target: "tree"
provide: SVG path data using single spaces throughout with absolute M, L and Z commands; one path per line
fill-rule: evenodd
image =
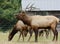
M 17 14 L 21 9 L 21 0 L 0 0 L 0 20 L 2 25 L 0 26 L 5 25 L 6 27 L 6 24 L 13 25 L 16 21 L 14 14 Z M 7 24 L 7 22 L 8 22 L 8 23 Z M 9 26 L 8 25 L 8 27 L 9 27 Z

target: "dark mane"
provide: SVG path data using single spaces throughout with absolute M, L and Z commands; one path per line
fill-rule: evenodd
M 18 20 L 22 20 L 24 23 L 25 24 L 30 25 L 30 19 L 28 15 L 23 11 L 16 16 L 16 17 Z

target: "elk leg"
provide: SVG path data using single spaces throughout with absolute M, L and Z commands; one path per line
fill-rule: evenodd
M 38 29 L 36 29 L 34 30 L 35 34 L 35 42 L 39 41 L 38 40 Z
M 18 39 L 18 42 L 21 36 L 21 32 Z
M 55 33 L 56 37 L 56 42 L 58 39 L 58 31 L 57 30 L 55 31 L 56 35 Z
M 24 40 L 24 35 L 22 31 L 23 42 Z
M 33 32 L 31 29 L 29 32 L 30 36 L 28 40 L 29 42 L 32 36 Z

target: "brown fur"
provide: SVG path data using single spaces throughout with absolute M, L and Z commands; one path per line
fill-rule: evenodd
M 21 35 L 22 35 L 23 39 L 24 42 L 24 34 L 26 34 L 27 30 L 27 25 L 26 25 L 21 21 L 19 20 L 14 26 L 12 31 L 11 32 L 8 37 L 8 40 L 11 41 L 15 34 L 19 31 L 20 33 L 19 40 Z
M 29 16 L 29 15 L 26 15 L 26 13 L 22 12 L 18 15 L 16 17 L 17 19 L 22 20 L 24 23 L 28 25 L 31 26 L 31 29 L 33 29 L 34 33 L 35 33 L 35 42 L 37 42 L 37 40 L 38 38 L 37 37 L 38 37 L 38 29 L 45 29 L 50 27 L 54 34 L 53 41 L 56 38 L 57 41 L 57 38 L 58 38 L 58 33 L 56 29 L 56 26 L 57 26 L 57 20 L 56 19 L 50 19 L 49 17 L 48 18 L 44 18 L 40 16 Z M 45 23 L 45 22 L 43 22 L 45 20 L 47 19 L 48 22 Z M 38 18 L 40 19 L 38 20 Z M 40 21 L 41 23 L 39 23 Z M 49 18 L 49 19 L 48 19 Z M 51 21 L 50 20 L 51 20 Z M 41 21 L 42 21 L 42 22 Z M 43 22 L 43 23 L 42 23 Z M 39 24 L 38 23 L 39 23 Z M 44 23 L 44 24 L 43 24 Z

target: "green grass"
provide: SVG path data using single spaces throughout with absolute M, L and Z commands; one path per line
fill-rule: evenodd
M 36 44 L 34 41 L 35 39 L 34 40 L 35 37 L 33 33 L 33 35 L 29 42 L 27 41 L 29 37 L 29 33 L 27 37 L 26 36 L 23 43 L 23 41 L 22 36 L 19 41 L 17 41 L 19 36 L 19 33 L 16 34 L 12 40 L 13 41 L 8 41 L 8 38 L 9 32 L 3 33 L 4 32 L 0 32 L 0 44 Z M 38 41 L 37 44 L 54 44 L 58 44 L 56 43 L 60 44 L 60 31 L 59 33 L 58 40 L 59 41 L 55 42 L 56 41 L 52 42 L 53 35 L 49 35 L 48 39 L 47 40 L 45 36 L 42 36 L 38 37 Z

